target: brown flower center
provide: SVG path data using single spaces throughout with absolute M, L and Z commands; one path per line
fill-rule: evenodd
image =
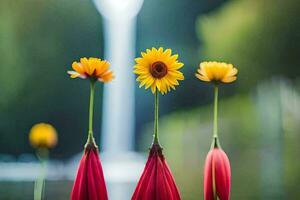
M 167 73 L 168 72 L 168 68 L 167 68 L 166 64 L 160 61 L 157 61 L 153 63 L 152 64 L 150 67 L 150 72 L 152 76 L 159 79 L 164 77 Z

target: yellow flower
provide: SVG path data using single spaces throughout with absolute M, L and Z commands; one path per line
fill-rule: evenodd
M 68 74 L 70 74 L 71 78 L 76 78 L 78 77 L 84 79 L 89 78 L 93 80 L 97 80 L 101 82 L 107 82 L 111 81 L 114 77 L 113 73 L 109 69 L 110 64 L 106 60 L 102 60 L 97 58 L 85 58 L 85 57 L 80 59 L 80 62 L 74 62 L 72 63 L 72 67 L 74 71 L 68 71 Z
M 30 144 L 34 147 L 42 147 L 49 148 L 54 147 L 57 143 L 57 133 L 54 127 L 49 124 L 43 123 L 38 123 L 32 127 L 29 134 L 29 138 Z
M 163 94 L 169 92 L 171 88 L 175 90 L 175 86 L 179 85 L 178 80 L 184 80 L 184 76 L 179 70 L 184 64 L 178 61 L 178 54 L 171 55 L 172 52 L 170 48 L 165 50 L 161 47 L 158 49 L 154 48 L 145 50 L 147 51 L 140 54 L 143 56 L 135 59 L 136 63 L 134 67 L 134 73 L 138 75 L 136 80 L 140 82 L 140 87 L 145 86 L 145 90 L 151 87 L 152 94 L 156 92 L 156 89 Z
M 211 62 L 204 62 L 200 63 L 200 66 L 198 70 L 196 71 L 199 72 L 195 74 L 197 78 L 203 81 L 210 82 L 218 82 L 229 83 L 234 81 L 237 79 L 236 75 L 238 72 L 238 71 L 232 64 L 228 64 L 223 62 L 213 62 L 209 61 Z

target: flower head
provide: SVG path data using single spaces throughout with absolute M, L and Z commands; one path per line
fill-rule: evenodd
M 85 199 L 98 200 L 106 200 L 108 199 L 105 181 L 104 182 L 104 177 L 102 168 L 99 157 L 98 150 L 94 145 L 87 145 L 85 149 L 84 153 L 81 159 L 78 170 L 73 187 L 71 195 L 71 200 L 81 200 Z
M 134 73 L 138 75 L 136 80 L 140 82 L 140 87 L 145 86 L 146 90 L 151 87 L 152 94 L 157 90 L 163 94 L 169 92 L 171 88 L 175 90 L 175 86 L 179 85 L 179 80 L 184 80 L 184 76 L 179 70 L 184 64 L 178 61 L 178 54 L 172 55 L 171 56 L 172 52 L 170 48 L 165 50 L 161 47 L 158 49 L 154 48 L 148 49 L 140 54 L 143 56 L 135 59 L 136 63 L 134 67 Z
M 175 182 L 170 170 L 162 153 L 162 149 L 159 145 L 155 144 L 151 148 L 147 162 L 141 177 L 138 183 L 134 193 L 131 199 L 134 200 L 152 200 L 156 199 L 167 200 L 179 200 L 181 199 Z
M 54 147 L 57 143 L 57 133 L 55 129 L 52 125 L 44 123 L 38 123 L 31 128 L 29 135 L 29 140 L 30 144 L 34 147 L 40 147 L 49 148 Z
M 72 63 L 72 67 L 74 71 L 68 71 L 68 74 L 70 74 L 71 78 L 76 78 L 78 77 L 84 79 L 88 78 L 92 80 L 97 80 L 101 82 L 107 82 L 111 81 L 114 77 L 113 72 L 108 69 L 110 65 L 106 60 L 102 60 L 98 58 L 85 58 L 85 57 L 80 59 L 80 62 L 74 62 Z
M 199 64 L 201 65 L 197 71 L 198 73 L 195 74 L 197 78 L 203 81 L 210 82 L 216 82 L 229 83 L 235 81 L 237 77 L 236 76 L 237 72 L 238 74 L 238 70 L 235 68 L 234 68 L 232 64 L 228 64 L 223 62 L 203 62 Z
M 211 200 L 218 199 L 215 197 L 217 197 L 221 200 L 229 200 L 230 195 L 231 179 L 231 173 L 229 160 L 225 152 L 221 149 L 217 147 L 214 147 L 208 154 L 206 158 L 204 170 L 204 199 L 207 200 Z

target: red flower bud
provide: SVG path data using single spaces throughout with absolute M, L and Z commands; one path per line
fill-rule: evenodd
M 231 173 L 229 160 L 225 152 L 221 149 L 217 147 L 214 147 L 208 154 L 206 158 L 204 170 L 204 199 L 207 200 L 216 200 L 218 196 L 219 200 L 229 200 L 230 196 L 231 178 Z
M 175 182 L 170 170 L 162 153 L 162 148 L 158 145 L 154 144 L 151 148 L 147 162 L 141 177 L 138 183 L 134 193 L 131 199 L 134 200 L 179 200 L 181 199 Z
M 71 194 L 71 200 L 108 200 L 107 192 L 102 168 L 100 161 L 98 152 L 98 148 L 93 145 L 88 145 L 85 149 L 84 153 L 80 162 L 78 170 Z

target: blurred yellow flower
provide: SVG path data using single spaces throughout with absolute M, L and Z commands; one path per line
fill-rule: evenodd
M 236 75 L 238 72 L 238 71 L 232 64 L 228 64 L 223 62 L 213 62 L 209 61 L 211 62 L 204 62 L 200 63 L 200 66 L 198 70 L 196 71 L 199 72 L 195 74 L 197 78 L 203 81 L 210 82 L 218 82 L 229 83 L 234 81 L 237 79 Z
M 163 94 L 169 92 L 171 88 L 175 90 L 175 86 L 179 85 L 179 80 L 184 80 L 184 76 L 179 70 L 184 64 L 178 61 L 178 54 L 172 55 L 171 49 L 164 50 L 161 46 L 159 49 L 154 48 L 145 50 L 147 52 L 141 52 L 142 57 L 137 58 L 135 59 L 136 63 L 134 67 L 134 73 L 138 75 L 136 80 L 140 82 L 140 87 L 145 86 L 145 90 L 151 87 L 152 94 L 156 92 L 156 89 Z
M 113 72 L 109 70 L 110 63 L 105 60 L 102 60 L 98 58 L 85 58 L 85 57 L 80 59 L 80 62 L 74 62 L 72 63 L 72 67 L 74 71 L 68 71 L 68 74 L 70 74 L 71 78 L 76 78 L 78 77 L 84 79 L 89 78 L 92 80 L 97 80 L 101 82 L 107 82 L 111 81 L 114 77 Z
M 57 133 L 55 129 L 52 125 L 44 123 L 38 123 L 32 127 L 29 134 L 29 138 L 30 144 L 34 147 L 42 147 L 49 148 L 54 147 L 57 143 Z

